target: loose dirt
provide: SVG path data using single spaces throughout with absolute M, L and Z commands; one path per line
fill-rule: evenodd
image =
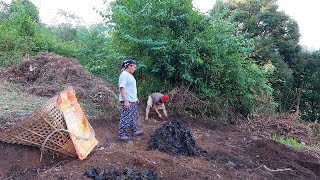
M 164 121 L 146 122 L 140 122 L 140 128 L 146 131 L 143 136 L 135 137 L 132 142 L 126 143 L 117 141 L 117 134 L 118 120 L 116 116 L 111 118 L 91 119 L 91 124 L 95 130 L 99 145 L 85 160 L 81 161 L 75 158 L 46 155 L 40 163 L 40 151 L 38 148 L 0 143 L 1 153 L 0 171 L 1 173 L 0 179 L 10 178 L 13 179 L 89 179 L 85 174 L 86 170 L 92 168 L 98 168 L 107 172 L 111 169 L 117 169 L 120 173 L 128 166 L 133 167 L 140 172 L 146 171 L 151 169 L 158 174 L 161 179 L 319 179 L 320 175 L 320 155 L 314 152 L 300 151 L 289 148 L 272 140 L 265 139 L 264 137 L 254 136 L 246 132 L 241 131 L 235 126 L 216 121 L 193 119 L 182 117 L 172 117 L 178 119 L 183 125 L 189 129 L 197 145 L 206 150 L 206 154 L 199 156 L 189 156 L 175 155 L 156 150 L 147 150 L 151 135 L 165 123 Z

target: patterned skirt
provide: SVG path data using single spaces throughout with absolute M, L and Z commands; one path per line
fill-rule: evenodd
M 130 106 L 129 108 L 125 108 L 124 102 L 121 102 L 121 111 L 119 127 L 119 136 L 122 136 L 127 135 L 128 131 L 127 133 L 129 126 L 132 132 L 133 133 L 137 131 L 138 119 L 138 106 L 136 102 L 130 102 Z

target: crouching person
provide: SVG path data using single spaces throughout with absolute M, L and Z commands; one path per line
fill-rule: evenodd
M 148 120 L 149 118 L 149 116 L 150 108 L 153 107 L 158 116 L 158 117 L 162 118 L 162 116 L 159 111 L 161 108 L 165 117 L 169 117 L 168 116 L 165 105 L 163 104 L 169 102 L 169 98 L 170 99 L 168 94 L 156 93 L 152 93 L 148 98 L 146 110 L 146 115 L 145 119 Z

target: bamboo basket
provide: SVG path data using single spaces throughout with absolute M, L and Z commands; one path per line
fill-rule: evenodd
M 45 148 L 64 155 L 71 156 L 77 156 L 76 151 L 70 136 L 67 131 L 59 131 L 62 130 L 66 130 L 67 128 L 65 120 L 62 112 L 56 107 L 57 95 L 49 100 L 29 117 L 25 119 L 19 123 L 14 127 L 8 131 L 4 133 L 0 133 L 0 141 L 3 141 L 9 143 L 40 147 L 41 149 Z

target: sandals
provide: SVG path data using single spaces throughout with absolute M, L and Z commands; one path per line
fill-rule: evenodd
M 139 136 L 144 134 L 144 131 L 137 131 L 132 134 L 134 137 Z
M 129 141 L 133 138 L 126 136 L 122 136 L 118 138 L 120 141 Z
M 117 139 L 120 141 L 129 141 L 133 138 L 132 137 L 126 136 L 121 136 Z M 144 131 L 137 131 L 133 133 L 132 136 L 134 137 L 143 135 L 144 133 Z

